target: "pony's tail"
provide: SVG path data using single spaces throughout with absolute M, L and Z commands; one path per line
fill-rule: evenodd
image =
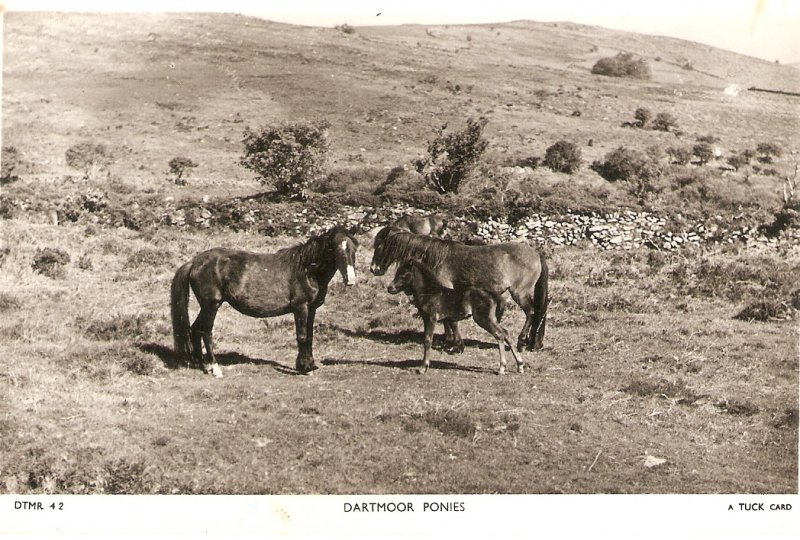
M 540 254 L 540 275 L 534 287 L 534 304 L 535 316 L 531 330 L 532 341 L 528 341 L 532 344 L 532 350 L 539 350 L 543 348 L 543 342 L 545 333 L 547 309 L 549 304 L 549 294 L 548 290 L 549 270 L 544 254 Z
M 174 343 L 174 350 L 176 359 L 179 363 L 188 360 L 192 353 L 191 332 L 188 309 L 189 291 L 189 273 L 192 267 L 192 263 L 188 262 L 178 269 L 172 281 L 171 288 L 171 314 Z

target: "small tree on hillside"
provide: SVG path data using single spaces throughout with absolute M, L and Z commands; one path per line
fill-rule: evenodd
M 582 162 L 580 148 L 573 143 L 565 140 L 561 140 L 547 148 L 543 162 L 544 165 L 556 172 L 571 174 L 575 172 L 579 169 Z
M 662 131 L 668 132 L 677 127 L 677 119 L 672 114 L 663 112 L 657 114 L 651 125 L 652 129 Z
M 637 108 L 634 114 L 634 117 L 637 121 L 638 127 L 643 128 L 648 124 L 652 117 L 652 113 L 648 108 Z
M 170 172 L 175 176 L 174 183 L 178 185 L 186 185 L 186 179 L 184 178 L 184 174 L 188 177 L 188 169 L 197 167 L 198 165 L 189 158 L 181 157 L 175 157 L 170 160 L 168 164 Z
M 245 147 L 244 154 L 240 161 L 241 165 L 257 174 L 262 183 L 273 182 L 277 191 L 281 194 L 294 199 L 304 200 L 306 196 L 305 189 L 321 175 L 329 145 L 327 137 L 328 122 L 323 120 L 314 122 L 294 122 L 284 123 L 278 126 L 266 126 L 257 131 L 246 128 L 243 141 Z
M 446 124 L 439 129 L 436 137 L 428 143 L 428 157 L 415 160 L 414 165 L 417 171 L 422 174 L 429 186 L 439 193 L 457 193 L 462 183 L 477 164 L 488 146 L 488 142 L 482 135 L 488 120 L 482 117 L 477 120 L 469 119 L 466 128 L 457 132 L 445 134 Z
M 713 148 L 709 143 L 702 142 L 693 146 L 692 150 L 692 154 L 697 157 L 700 164 L 703 165 L 711 161 L 714 157 L 714 153 Z
M 101 143 L 96 144 L 89 142 L 85 142 L 74 145 L 65 151 L 65 160 L 67 165 L 72 168 L 82 171 L 85 179 L 92 177 L 98 172 L 108 167 L 112 161 L 112 157 L 106 146 Z

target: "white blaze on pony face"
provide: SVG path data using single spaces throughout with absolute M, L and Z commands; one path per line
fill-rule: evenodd
M 344 278 L 346 285 L 351 286 L 356 283 L 356 278 L 355 269 L 353 265 L 348 262 L 346 265 L 346 272 Z M 343 254 L 347 255 L 347 241 L 343 240 L 341 244 L 341 249 Z

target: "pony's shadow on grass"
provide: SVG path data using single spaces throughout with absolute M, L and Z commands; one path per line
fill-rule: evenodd
M 357 365 L 376 366 L 406 370 L 410 370 L 422 367 L 422 362 L 420 359 L 400 360 L 395 361 L 387 360 L 351 360 L 330 358 L 326 358 L 320 362 L 326 366 L 344 366 Z M 488 368 L 462 365 L 452 362 L 436 360 L 431 360 L 429 371 L 442 370 L 451 370 L 480 373 L 494 373 L 494 370 Z
M 271 366 L 278 372 L 290 375 L 300 375 L 301 373 L 291 367 L 282 364 L 273 360 L 269 360 L 254 358 L 235 352 L 227 352 L 223 353 L 214 353 L 218 363 L 223 366 L 240 365 L 246 364 Z M 154 343 L 144 343 L 136 346 L 145 353 L 153 354 L 159 357 L 166 367 L 170 369 L 178 369 L 186 366 L 177 362 L 173 350 L 169 347 Z
M 349 337 L 359 338 L 387 344 L 407 344 L 411 343 L 416 344 L 423 345 L 424 340 L 422 331 L 405 330 L 395 331 L 369 330 L 365 331 L 361 330 L 353 330 L 336 325 L 332 325 L 333 329 Z M 472 347 L 480 349 L 493 349 L 497 348 L 497 344 L 468 338 L 463 340 L 465 347 Z M 444 338 L 443 334 L 435 334 L 433 346 L 436 349 L 441 349 L 444 343 Z

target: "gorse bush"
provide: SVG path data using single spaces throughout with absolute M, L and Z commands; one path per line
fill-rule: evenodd
M 436 137 L 428 143 L 428 156 L 414 161 L 414 167 L 425 179 L 427 185 L 439 193 L 457 193 L 461 185 L 479 162 L 488 145 L 488 141 L 481 135 L 488 121 L 485 117 L 477 120 L 469 119 L 466 126 L 463 130 L 451 133 L 445 133 L 446 124 L 439 129 Z
M 623 146 L 605 155 L 603 161 L 594 161 L 591 168 L 605 179 L 609 181 L 626 180 L 633 180 L 639 178 L 650 179 L 654 173 L 649 166 L 651 162 L 642 152 L 630 149 Z
M 241 165 L 257 174 L 262 183 L 273 182 L 278 192 L 293 199 L 306 200 L 306 188 L 321 176 L 325 159 L 329 146 L 327 135 L 329 123 L 325 120 L 313 122 L 298 122 L 284 123 L 278 126 L 266 126 L 257 131 L 246 128 L 243 141 L 245 147 L 244 154 L 240 161 Z
M 651 74 L 649 66 L 644 59 L 631 53 L 621 52 L 613 57 L 602 58 L 596 62 L 591 71 L 594 74 L 617 77 L 623 77 L 647 80 L 651 78 Z
M 543 162 L 544 165 L 556 172 L 571 174 L 575 172 L 579 169 L 582 162 L 580 148 L 572 142 L 561 140 L 547 148 Z

